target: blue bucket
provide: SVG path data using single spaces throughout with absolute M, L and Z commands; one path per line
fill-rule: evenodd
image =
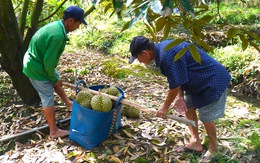
M 97 146 L 105 140 L 112 134 L 116 132 L 118 128 L 122 127 L 121 120 L 121 115 L 122 105 L 120 101 L 125 95 L 124 91 L 117 87 L 121 95 L 117 100 L 115 105 L 114 105 L 112 110 L 108 112 L 99 112 L 89 108 L 84 107 L 79 104 L 73 99 L 73 104 L 71 117 L 70 128 L 70 134 L 69 139 L 88 149 L 91 149 Z M 111 85 L 96 85 L 88 87 L 89 89 L 97 91 L 104 88 L 109 88 Z M 81 79 L 76 86 L 76 94 L 79 92 L 78 87 L 79 84 L 83 84 L 84 87 L 86 87 L 86 83 Z

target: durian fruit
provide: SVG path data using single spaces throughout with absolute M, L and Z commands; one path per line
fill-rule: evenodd
M 94 95 L 91 100 L 91 105 L 94 111 L 95 110 L 101 112 L 109 112 L 112 108 L 112 100 L 107 96 L 99 94 L 100 95 Z
M 140 114 L 140 110 L 136 109 L 137 108 L 133 108 L 129 110 L 129 117 L 134 118 L 139 118 Z
M 78 103 L 82 106 L 87 108 L 91 108 L 91 100 L 93 96 L 88 90 L 83 90 L 81 91 L 77 94 L 76 99 L 75 99 L 77 103 Z
M 105 93 L 110 95 L 117 96 L 120 94 L 120 93 L 116 86 L 110 86 L 110 87 L 105 89 Z
M 106 89 L 102 91 L 104 91 L 104 93 L 115 96 L 119 97 L 121 94 L 119 90 L 118 90 L 116 86 L 111 86 L 108 88 L 103 88 Z M 115 107 L 116 103 L 116 101 L 114 100 L 112 100 L 113 109 Z
M 123 105 L 122 111 L 122 115 L 125 115 L 126 117 L 135 118 L 139 118 L 140 112 L 141 111 L 133 107 L 130 107 Z

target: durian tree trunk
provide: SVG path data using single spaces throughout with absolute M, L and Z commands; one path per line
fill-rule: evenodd
M 16 89 L 18 94 L 21 98 L 24 103 L 30 105 L 37 103 L 40 101 L 37 91 L 34 89 L 29 80 L 22 72 L 22 61 L 24 53 L 21 51 L 25 51 L 22 49 L 29 45 L 23 44 L 23 39 L 20 31 L 18 25 L 15 15 L 12 2 L 11 0 L 1 0 L 0 3 L 0 59 L 1 69 L 8 73 L 12 81 L 13 87 Z

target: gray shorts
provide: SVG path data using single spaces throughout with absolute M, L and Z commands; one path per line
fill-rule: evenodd
M 54 105 L 54 90 L 53 86 L 54 86 L 52 82 L 50 81 L 43 81 L 35 80 L 30 78 L 30 80 L 33 86 L 38 92 L 39 96 L 40 96 L 43 108 L 49 107 L 53 107 Z M 58 72 L 56 70 L 55 72 L 59 79 L 60 77 L 60 76 Z
M 226 101 L 227 95 L 227 91 L 226 89 L 218 100 L 204 107 L 200 108 L 198 108 L 199 115 L 199 119 L 203 122 L 210 122 L 215 120 L 224 116 L 225 110 Z M 189 108 L 193 108 L 193 104 L 191 95 L 185 95 L 184 98 L 188 109 Z

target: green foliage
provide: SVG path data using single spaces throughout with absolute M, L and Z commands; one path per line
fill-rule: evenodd
M 259 157 L 260 155 L 260 139 L 259 135 L 260 133 L 257 133 L 255 130 L 250 136 L 249 138 L 250 142 L 250 143 L 254 148 L 254 150 L 256 150 Z
M 131 30 L 132 31 L 128 30 L 123 32 L 121 31 L 125 22 L 122 20 L 117 20 L 119 19 L 115 16 L 111 16 L 105 15 L 99 16 L 101 11 L 96 10 L 87 19 L 91 22 L 87 28 L 88 29 L 80 29 L 81 31 L 83 30 L 85 34 L 75 33 L 71 39 L 71 44 L 80 48 L 85 47 L 92 49 L 94 49 L 105 52 L 105 53 L 113 55 L 120 55 L 121 57 L 125 57 L 129 56 L 129 44 L 133 37 L 137 35 L 144 35 L 146 32 L 147 34 L 146 29 L 141 23 L 137 23 Z
M 239 83 L 241 79 L 250 77 L 254 75 L 256 71 L 254 68 L 253 68 L 248 71 L 248 65 L 254 60 L 256 56 L 254 55 L 252 55 L 252 51 L 249 49 L 245 50 L 247 51 L 242 51 L 241 47 L 239 45 L 236 45 L 232 46 L 228 46 L 224 48 L 215 49 L 214 54 L 211 54 L 211 56 L 217 60 L 225 66 L 231 75 L 232 77 L 233 83 L 234 81 L 237 85 Z
M 89 72 L 88 69 L 85 69 L 79 72 L 81 73 L 79 74 L 83 75 L 87 74 Z
M 135 158 L 135 163 L 147 163 L 146 159 L 141 157 L 140 157 L 136 159 Z
M 70 68 L 63 70 L 63 73 L 73 73 L 74 71 L 74 69 Z
M 246 127 L 255 128 L 256 124 L 257 126 L 258 124 L 259 123 L 253 120 L 247 119 L 242 119 L 241 122 L 236 126 L 239 127 L 245 128 Z
M 221 2 L 219 8 L 220 6 L 220 13 L 221 19 L 214 19 L 214 22 L 217 23 L 222 23 L 224 22 L 232 24 L 256 24 L 260 22 L 259 15 L 260 17 L 260 13 L 259 6 L 248 6 L 245 4 L 237 3 L 233 3 L 231 2 L 227 4 L 228 3 Z M 217 16 L 217 14 L 216 12 L 211 12 L 213 11 L 217 8 L 217 4 L 213 3 L 210 7 L 211 8 L 210 10 L 211 14 L 215 13 L 215 16 Z M 245 13 L 245 9 L 246 7 L 246 11 Z
M 0 144 L 0 155 L 2 155 L 6 152 L 10 151 L 10 150 L 15 148 L 15 142 L 14 141 L 10 141 L 8 142 L 4 142 L 6 143 L 2 142 Z

